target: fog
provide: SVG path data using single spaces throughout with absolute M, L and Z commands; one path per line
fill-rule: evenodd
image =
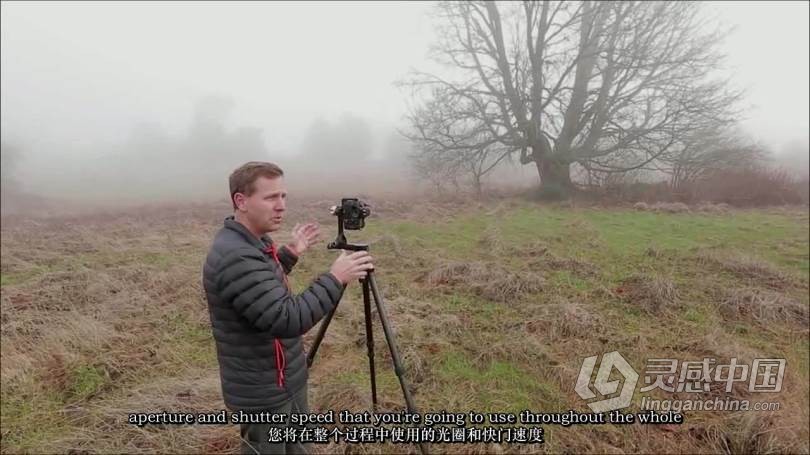
M 128 202 L 188 198 L 227 198 L 227 172 L 246 160 L 272 160 L 287 170 L 289 188 L 300 193 L 409 192 L 417 188 L 408 165 L 409 145 L 399 134 L 410 96 L 394 84 L 412 69 L 442 71 L 428 60 L 430 44 L 435 41 L 431 2 L 257 3 L 175 2 L 56 3 L 2 2 L 1 45 L 3 177 L 24 193 L 63 200 Z M 735 83 L 747 89 L 748 110 L 741 125 L 791 169 L 806 173 L 808 165 L 808 84 L 808 3 L 722 3 L 706 5 L 721 23 L 737 27 L 724 44 Z M 514 183 L 531 184 L 538 176 L 530 167 L 516 166 L 499 171 Z

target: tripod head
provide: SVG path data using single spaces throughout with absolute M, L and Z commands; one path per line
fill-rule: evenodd
M 335 249 L 355 251 L 368 251 L 368 244 L 354 244 L 348 243 L 344 232 L 344 228 L 348 230 L 360 230 L 365 226 L 364 219 L 372 213 L 370 206 L 356 198 L 343 198 L 340 206 L 331 206 L 330 213 L 338 217 L 338 232 L 335 241 L 331 242 L 327 245 L 327 249 Z

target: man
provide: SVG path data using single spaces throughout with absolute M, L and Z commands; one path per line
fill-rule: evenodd
M 286 274 L 291 272 L 299 257 L 319 238 L 319 226 L 313 223 L 294 227 L 292 243 L 279 248 L 267 234 L 280 230 L 285 214 L 287 193 L 281 169 L 273 163 L 249 162 L 234 171 L 229 180 L 234 215 L 225 219 L 224 225 L 216 235 L 203 267 L 203 280 L 217 351 L 224 402 L 231 411 L 281 413 L 285 414 L 309 412 L 307 401 L 308 370 L 301 336 L 334 308 L 348 283 L 365 276 L 368 270 L 373 269 L 372 259 L 367 252 L 341 253 L 328 272 L 319 275 L 304 292 L 295 296 L 287 285 Z M 269 443 L 268 433 L 271 427 L 285 427 L 291 420 L 287 416 L 286 425 L 246 424 L 241 426 L 242 453 L 306 453 L 306 448 L 300 444 Z

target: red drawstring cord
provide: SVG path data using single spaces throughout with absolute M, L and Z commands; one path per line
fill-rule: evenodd
M 270 253 L 276 262 L 282 270 L 283 279 L 286 286 L 289 292 L 290 289 L 288 279 L 285 273 L 278 257 L 277 251 L 274 245 L 275 244 L 271 244 L 264 249 L 264 253 Z
M 274 339 L 276 360 L 277 374 L 278 379 L 277 382 L 278 386 L 284 388 L 285 382 L 284 371 L 286 367 L 286 360 L 283 352 L 283 348 L 279 339 Z
M 284 371 L 286 367 L 286 359 L 283 351 L 283 347 L 279 339 L 277 337 L 274 341 L 277 373 L 277 385 L 282 388 L 285 386 L 285 380 Z M 278 257 L 274 244 L 271 244 L 263 250 L 266 253 L 270 253 L 280 268 L 282 267 L 282 274 L 285 286 L 286 286 L 288 291 L 290 290 L 288 280 Z

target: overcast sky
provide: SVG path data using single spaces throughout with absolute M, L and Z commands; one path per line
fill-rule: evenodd
M 426 69 L 428 45 L 433 39 L 429 2 L 297 3 L 127 2 L 52 3 L 2 2 L 2 137 L 22 143 L 36 156 L 101 143 L 114 143 L 127 135 L 138 122 L 158 123 L 177 135 L 189 124 L 195 101 L 208 94 L 229 95 L 235 102 L 232 124 L 261 127 L 270 150 L 293 154 L 304 128 L 317 116 L 335 116 L 347 111 L 362 116 L 381 129 L 397 125 L 405 109 L 404 95 L 391 84 L 412 68 Z M 738 26 L 725 45 L 737 84 L 749 89 L 748 102 L 754 106 L 744 126 L 778 151 L 785 142 L 808 137 L 808 84 L 808 2 L 724 2 L 707 5 L 725 24 Z

